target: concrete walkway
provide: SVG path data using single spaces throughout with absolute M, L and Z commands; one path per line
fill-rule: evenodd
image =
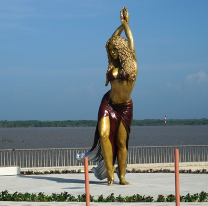
M 156 200 L 158 195 L 162 193 L 165 197 L 170 194 L 175 194 L 175 173 L 127 173 L 126 178 L 130 183 L 130 185 L 122 186 L 118 184 L 119 181 L 116 175 L 114 185 L 108 186 L 106 180 L 100 181 L 95 178 L 93 173 L 89 173 L 90 185 L 90 194 L 96 198 L 103 193 L 104 198 L 112 193 L 116 196 L 120 195 L 123 196 L 138 194 L 148 196 L 148 195 L 153 196 L 154 200 Z M 44 192 L 44 194 L 49 195 L 53 193 L 60 193 L 65 191 L 77 197 L 77 195 L 85 193 L 85 187 L 84 174 L 82 173 L 80 174 L 65 174 L 43 175 L 29 175 L 7 176 L 0 176 L 0 191 L 3 191 L 7 189 L 10 193 L 19 192 L 26 193 L 24 192 L 35 193 Z M 180 194 L 183 195 L 199 193 L 203 190 L 203 191 L 208 192 L 208 174 L 180 174 Z M 85 205 L 85 203 L 59 203 L 55 202 L 53 203 L 49 203 L 11 202 L 0 202 L 0 205 L 62 205 L 70 204 L 73 205 Z M 128 205 L 134 206 L 139 204 L 145 206 L 154 204 L 154 206 L 159 205 L 164 205 L 172 206 L 176 203 L 91 203 L 92 206 L 97 205 Z M 181 205 L 208 205 L 208 201 L 207 203 L 181 203 Z

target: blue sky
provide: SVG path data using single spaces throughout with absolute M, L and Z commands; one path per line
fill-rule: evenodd
M 163 119 L 166 113 L 168 119 L 208 118 L 208 23 L 208 0 L 182 0 L 144 0 L 118 1 L 81 0 L 77 1 L 63 0 L 0 0 L 0 120 L 76 120 L 83 119 L 96 120 L 99 106 L 103 95 L 110 89 L 110 85 L 105 88 L 105 76 L 108 65 L 105 44 L 115 30 L 120 24 L 120 11 L 123 6 L 127 6 L 130 17 L 130 26 L 133 32 L 139 69 L 135 86 L 131 96 L 134 103 L 134 119 Z

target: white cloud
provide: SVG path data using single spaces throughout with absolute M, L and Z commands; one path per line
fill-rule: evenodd
M 8 1 L 9 2 L 7 2 L 3 4 L 1 2 L 0 7 L 0 19 L 4 20 L 11 20 L 24 19 L 32 17 L 37 17 L 41 16 L 37 13 L 35 8 L 30 5 L 31 4 L 25 1 L 13 1 L 12 3 Z
M 35 8 L 31 2 L 23 0 L 18 0 L 20 1 L 12 1 L 12 3 L 9 1 L 4 1 L 4 3 L 0 2 L 0 21 L 1 19 L 0 29 L 5 32 L 8 29 L 17 29 L 30 31 L 35 32 L 37 32 L 37 30 L 30 25 L 32 24 L 28 24 L 28 19 L 35 18 L 39 18 L 43 16 L 38 12 L 37 8 Z
M 190 74 L 185 77 L 185 79 L 186 83 L 191 84 L 204 84 L 208 83 L 208 75 L 202 70 L 196 74 Z
M 182 90 L 181 85 L 181 83 L 173 84 L 169 82 L 168 81 L 165 85 L 165 87 L 172 90 L 172 89 L 177 91 L 181 91 Z

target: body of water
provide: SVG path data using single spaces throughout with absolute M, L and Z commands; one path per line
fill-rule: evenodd
M 0 149 L 24 149 L 47 148 L 78 148 L 91 147 L 94 139 L 95 127 L 50 127 L 48 128 L 0 128 Z M 135 126 L 131 127 L 131 130 L 129 142 L 129 146 L 157 146 L 180 145 L 208 145 L 208 125 L 198 125 L 194 126 Z

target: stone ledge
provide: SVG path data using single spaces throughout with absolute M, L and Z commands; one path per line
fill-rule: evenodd
M 127 165 L 127 169 L 131 170 L 132 169 L 137 169 L 144 170 L 151 169 L 155 170 L 160 169 L 166 169 L 175 170 L 175 164 L 173 163 L 153 163 L 151 164 L 129 164 Z M 179 169 L 183 169 L 187 170 L 190 169 L 194 171 L 198 169 L 207 169 L 208 171 L 208 162 L 179 162 Z
M 22 168 L 19 170 L 24 171 L 29 171 L 38 172 L 51 171 L 55 171 L 59 170 L 57 171 L 70 170 L 74 170 L 76 171 L 81 170 L 81 172 L 84 172 L 84 166 L 70 166 L 66 167 L 66 166 L 64 167 L 40 167 L 26 168 Z M 89 164 L 88 168 L 89 172 L 93 167 L 95 167 L 95 165 L 93 166 L 90 166 Z
M 174 163 L 154 163 L 150 164 L 127 164 L 127 169 L 131 170 L 134 169 L 146 170 L 147 169 L 167 169 L 174 170 Z M 60 170 L 58 171 L 69 170 L 77 170 L 75 171 L 81 170 L 81 172 L 84 172 L 84 166 L 70 166 L 66 167 L 42 167 L 24 168 L 19 169 L 22 171 L 29 171 L 38 172 L 51 171 Z M 180 163 L 179 164 L 179 168 L 182 169 L 191 169 L 195 170 L 200 169 L 208 169 L 208 162 L 182 162 Z M 96 165 L 89 165 L 88 167 L 89 171 L 94 167 L 96 167 Z M 114 166 L 117 167 L 117 165 Z
M 20 173 L 20 167 L 18 166 L 2 166 L 4 167 L 0 166 L 0 176 L 4 176 L 15 175 L 19 175 Z

